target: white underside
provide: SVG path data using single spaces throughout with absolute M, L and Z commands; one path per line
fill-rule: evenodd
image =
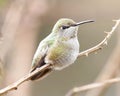
M 64 42 L 70 46 L 70 49 L 66 50 L 66 52 L 61 56 L 59 57 L 61 58 L 59 58 L 54 61 L 53 60 L 54 65 L 54 69 L 57 70 L 61 70 L 66 67 L 74 63 L 77 58 L 79 51 L 79 43 L 77 39 L 77 37 L 73 38 L 66 42 Z M 52 61 L 47 60 L 46 62 L 48 63 Z

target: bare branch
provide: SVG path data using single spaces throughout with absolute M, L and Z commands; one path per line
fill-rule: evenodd
M 51 64 L 47 64 L 37 69 L 33 72 L 28 74 L 20 79 L 14 83 L 0 90 L 0 95 L 4 94 L 10 91 L 15 90 L 17 89 L 19 85 L 20 85 L 26 81 L 30 80 L 30 78 L 39 72 L 40 72 L 46 69 L 47 68 L 52 67 L 52 65 Z M 108 38 L 109 40 L 112 34 L 115 30 L 119 24 L 120 22 L 120 18 L 119 20 L 115 20 L 116 22 L 115 26 L 114 26 L 110 32 L 107 32 L 107 35 L 103 41 L 94 47 L 80 53 L 79 56 L 81 56 L 86 55 L 86 56 L 90 53 L 94 52 L 102 48 L 103 45 L 107 45 Z M 81 87 L 76 88 L 72 89 L 68 94 L 70 93 L 71 94 L 72 94 L 82 91 L 88 90 L 94 88 L 100 87 L 106 84 L 111 83 L 119 82 L 120 80 L 120 78 L 114 78 L 116 79 L 107 80 L 103 82 L 99 83 L 95 83 Z M 66 95 L 69 96 L 73 96 L 71 95 Z
M 69 91 L 66 96 L 73 96 L 78 93 L 84 91 L 85 91 L 96 88 L 101 87 L 107 84 L 111 84 L 115 83 L 120 82 L 120 78 L 113 78 L 115 79 L 106 80 L 102 82 L 89 84 L 87 85 L 81 86 L 83 87 L 76 87 Z
M 79 53 L 78 57 L 81 56 L 86 55 L 84 56 L 88 56 L 89 53 L 97 52 L 98 50 L 102 49 L 104 45 L 107 45 L 107 43 L 111 36 L 113 34 L 120 22 L 120 19 L 116 20 L 112 20 L 116 22 L 114 26 L 113 26 L 111 31 L 109 32 L 104 32 L 108 35 L 103 39 L 104 40 L 97 45 L 91 48 Z
M 30 80 L 31 77 L 40 72 L 52 66 L 51 64 L 47 64 L 37 69 L 33 72 L 28 74 L 20 79 L 14 83 L 0 90 L 0 95 L 2 95 L 8 92 L 13 90 L 17 90 L 18 86 L 25 82 L 26 81 Z
M 120 37 L 119 39 L 120 33 L 120 27 L 118 27 L 117 32 L 117 41 L 116 46 L 113 51 L 106 64 L 103 64 L 106 66 L 104 66 L 99 74 L 96 79 L 95 82 L 101 82 L 102 81 L 111 79 L 117 77 L 118 73 L 118 71 L 120 68 Z M 107 90 L 109 88 L 110 84 L 106 84 L 105 86 L 91 90 L 86 93 L 86 96 L 103 96 Z

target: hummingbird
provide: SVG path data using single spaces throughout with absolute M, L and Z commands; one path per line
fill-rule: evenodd
M 66 18 L 62 18 L 57 21 L 57 22 L 54 26 L 51 33 L 44 39 L 41 41 L 33 58 L 31 71 L 29 72 L 32 72 L 36 70 L 38 68 L 45 65 L 46 64 L 52 64 L 53 66 L 52 68 L 48 68 L 43 71 L 38 73 L 31 77 L 31 80 L 36 80 L 40 78 L 44 78 L 45 77 L 54 70 L 61 70 L 65 68 L 74 63 L 77 58 L 79 53 L 79 49 L 80 45 L 79 44 L 77 35 L 78 33 L 78 26 L 86 23 L 95 22 L 92 20 L 88 20 L 77 23 L 71 19 Z

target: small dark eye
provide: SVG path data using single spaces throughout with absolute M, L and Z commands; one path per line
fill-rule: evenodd
M 62 26 L 63 31 L 64 30 L 70 27 L 68 26 Z

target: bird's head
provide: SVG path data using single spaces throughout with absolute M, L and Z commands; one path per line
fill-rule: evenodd
M 71 19 L 63 18 L 61 20 L 60 18 L 54 26 L 52 32 L 55 33 L 61 37 L 66 37 L 64 38 L 68 37 L 71 38 L 69 37 L 73 37 L 77 36 L 78 26 L 82 24 L 93 22 L 93 20 L 88 20 L 77 23 Z

